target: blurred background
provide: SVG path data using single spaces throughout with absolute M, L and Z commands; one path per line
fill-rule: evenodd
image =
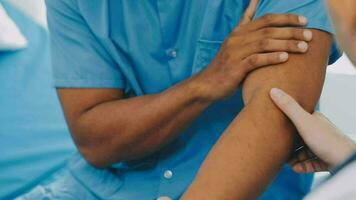
M 0 0 L 0 108 L 1 112 L 0 117 L 0 200 L 12 199 L 39 184 L 48 181 L 65 167 L 69 159 L 75 151 L 60 105 L 56 92 L 51 83 L 51 65 L 49 51 L 49 38 L 46 26 L 46 18 L 44 0 Z
M 34 146 L 27 146 L 25 141 L 23 148 L 20 146 L 12 145 L 15 153 L 23 151 L 22 156 L 33 156 L 38 158 L 31 161 L 33 164 L 30 168 L 26 162 L 22 163 L 21 169 L 24 170 L 23 165 L 27 165 L 27 169 L 22 173 L 28 173 L 33 175 L 33 177 L 29 176 L 25 181 L 23 178 L 15 179 L 8 177 L 17 170 L 13 166 L 18 166 L 25 157 L 11 158 L 14 154 L 7 152 L 6 146 L 11 146 L 11 141 L 6 138 L 1 138 L 0 147 L 0 197 L 6 195 L 9 197 L 16 194 L 18 183 L 26 182 L 21 189 L 32 186 L 34 182 L 30 179 L 37 176 L 46 176 L 43 168 L 32 169 L 37 165 L 43 165 L 44 162 L 49 174 L 61 167 L 73 152 L 74 148 L 63 118 L 55 92 L 50 83 L 50 72 L 49 61 L 46 59 L 45 74 L 38 73 L 38 80 L 42 80 L 39 85 L 48 85 L 47 91 L 36 91 L 42 94 L 42 98 L 45 96 L 44 100 L 53 101 L 53 103 L 42 104 L 49 106 L 43 109 L 52 109 L 56 112 L 52 120 L 58 120 L 58 123 L 49 122 L 49 125 L 53 139 L 48 141 L 42 141 L 39 139 L 42 134 L 38 133 L 36 143 L 39 151 L 33 151 Z M 356 101 L 356 71 L 345 55 L 338 62 L 328 68 L 328 73 L 320 104 L 321 111 L 327 116 L 345 133 L 356 140 L 356 112 L 352 112 Z M 34 27 L 43 29 L 45 35 L 47 25 L 45 7 L 43 0 L 8 0 L 5 2 L 10 4 L 32 19 L 35 24 Z M 0 131 L 0 137 L 8 137 L 13 136 L 9 129 L 5 129 L 1 126 Z M 43 158 L 49 155 L 56 155 L 56 160 L 50 161 Z M 31 87 L 26 77 L 22 77 L 23 85 L 27 87 Z M 327 174 L 321 173 L 317 175 L 316 184 Z M 25 125 L 23 130 L 28 131 L 29 127 Z M 2 119 L 7 119 L 0 117 L 0 126 L 3 122 Z M 2 73 L 2 66 L 0 61 L 0 73 Z M 45 149 L 49 152 L 44 154 L 42 149 Z M 0 91 L 0 95 L 9 95 L 4 93 Z M 4 103 L 0 108 L 8 106 Z M 13 142 L 16 142 L 17 138 L 13 137 Z M 9 81 L 14 80 L 13 76 Z M 14 193 L 9 193 L 12 189 Z M 48 42 L 44 38 L 43 41 Z

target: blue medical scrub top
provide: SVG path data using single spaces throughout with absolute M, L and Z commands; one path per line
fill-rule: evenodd
M 65 122 L 55 90 L 51 84 L 51 68 L 49 50 L 49 39 L 47 31 L 16 9 L 6 2 L 0 1 L 9 15 L 27 39 L 29 41 L 27 48 L 16 51 L 0 51 L 0 162 L 0 199 L 4 200 L 8 199 L 12 199 L 30 189 L 46 179 L 59 169 L 65 167 L 67 161 L 73 154 L 75 149 Z
M 148 0 L 144 1 L 124 0 L 98 0 L 94 1 L 80 0 L 47 0 L 48 16 L 51 37 L 54 80 L 55 87 L 76 88 L 112 88 L 123 89 L 128 93 L 136 96 L 159 93 L 204 69 L 216 55 L 223 41 L 238 23 L 249 1 L 245 0 Z M 180 137 L 157 153 L 143 160 L 126 163 L 118 163 L 109 170 L 97 170 L 87 164 L 80 155 L 74 158 L 69 166 L 72 176 L 86 189 L 97 198 L 134 200 L 139 199 L 154 199 L 158 197 L 165 196 L 175 199 L 179 198 L 192 181 L 204 158 L 229 124 L 243 107 L 240 90 L 235 95 L 226 100 L 215 103 L 205 111 L 182 133 Z M 257 13 L 257 17 L 270 13 L 292 13 L 304 15 L 309 18 L 308 27 L 332 32 L 322 0 L 261 0 Z M 298 175 L 286 166 L 260 199 L 300 199 L 309 191 L 313 175 Z M 334 46 L 330 56 L 331 63 L 340 55 Z

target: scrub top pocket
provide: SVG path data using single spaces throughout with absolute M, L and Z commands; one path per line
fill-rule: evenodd
M 224 41 L 220 41 L 206 40 L 200 39 L 198 42 L 194 59 L 192 74 L 193 75 L 199 72 L 209 65 L 213 60 L 219 51 L 223 42 Z
M 192 74 L 193 75 L 199 72 L 203 69 L 208 65 L 209 65 L 219 51 L 223 42 L 236 27 L 238 24 L 245 8 L 248 4 L 249 1 L 243 0 L 208 0 L 210 6 L 206 10 L 204 15 L 203 22 L 199 37 L 197 41 L 193 65 Z

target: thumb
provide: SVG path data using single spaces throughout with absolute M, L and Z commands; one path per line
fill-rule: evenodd
M 260 0 L 250 0 L 250 3 L 245 12 L 240 22 L 240 25 L 244 25 L 250 23 L 252 20 L 254 16 L 257 9 L 257 8 L 259 1 Z
M 300 133 L 304 129 L 303 127 L 307 124 L 309 120 L 312 115 L 304 110 L 293 98 L 281 90 L 277 88 L 273 88 L 270 93 L 271 97 L 274 102 L 290 119 L 294 124 L 299 131 Z

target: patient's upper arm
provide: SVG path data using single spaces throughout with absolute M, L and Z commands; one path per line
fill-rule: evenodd
M 292 152 L 296 136 L 296 129 L 290 121 L 275 105 L 272 101 L 269 94 L 271 88 L 276 87 L 281 88 L 291 95 L 306 109 L 311 113 L 314 109 L 316 104 L 320 96 L 325 76 L 331 42 L 332 40 L 331 35 L 325 32 L 313 30 L 314 37 L 306 54 L 291 55 L 289 61 L 283 64 L 259 69 L 251 73 L 247 78 L 243 87 L 243 92 L 246 105 L 242 113 L 240 113 L 235 123 L 230 126 L 230 130 L 236 133 L 236 139 L 241 147 L 235 149 L 243 152 L 241 156 L 245 156 L 250 157 L 244 163 L 241 168 L 246 167 L 258 166 L 258 169 L 251 169 L 246 172 L 248 174 L 259 174 L 249 180 L 244 182 L 245 186 L 240 190 L 245 190 L 246 194 L 262 192 L 278 172 L 280 168 L 287 160 Z M 239 178 L 244 175 L 238 174 Z M 232 147 L 231 151 L 234 151 Z
M 291 153 L 293 145 L 299 145 L 297 140 L 292 139 L 297 137 L 295 128 L 288 118 L 280 111 L 272 101 L 269 95 L 271 88 L 276 87 L 282 89 L 291 95 L 309 112 L 313 112 L 320 97 L 325 77 L 331 43 L 332 43 L 332 36 L 328 33 L 316 30 L 313 30 L 314 39 L 309 44 L 309 51 L 305 54 L 291 54 L 288 62 L 278 65 L 259 69 L 254 71 L 247 77 L 243 86 L 243 95 L 246 106 L 246 110 L 248 110 L 249 120 L 254 125 L 254 129 L 260 134 L 266 134 L 264 143 L 268 146 L 273 144 L 274 150 L 270 149 L 279 161 L 276 161 L 276 163 L 284 162 Z
M 290 58 L 288 62 L 278 65 L 259 69 L 252 72 L 247 78 L 244 83 L 243 89 L 243 93 L 245 104 L 248 104 L 251 100 L 266 101 L 266 103 L 271 105 L 271 109 L 273 104 L 268 95 L 269 90 L 274 87 L 278 87 L 284 90 L 293 96 L 305 108 L 311 112 L 314 108 L 320 96 L 325 77 L 326 69 L 332 38 L 332 36 L 328 33 L 317 30 L 313 30 L 313 39 L 309 44 L 309 51 L 305 54 L 296 54 L 290 55 Z
M 204 196 L 204 198 L 217 199 L 256 199 L 266 188 L 288 158 L 292 149 L 294 132 L 295 129 L 284 115 L 273 103 L 268 93 L 272 87 L 278 87 L 283 89 L 294 96 L 306 108 L 311 111 L 319 98 L 324 79 L 331 41 L 331 36 L 324 32 L 318 31 L 314 31 L 314 40 L 311 42 L 309 52 L 305 54 L 295 55 L 291 55 L 290 60 L 286 63 L 280 65 L 257 69 L 248 76 L 244 84 L 243 89 L 244 96 L 246 103 L 245 107 L 227 129 L 209 154 L 188 193 L 184 198 L 199 197 Z

